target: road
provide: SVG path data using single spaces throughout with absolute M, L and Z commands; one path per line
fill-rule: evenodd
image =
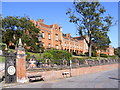
M 73 77 L 62 79 L 51 81 L 47 81 L 35 82 L 27 84 L 18 85 L 14 86 L 10 86 L 10 88 L 118 88 L 118 83 L 120 83 L 120 78 L 118 78 L 118 69 L 113 69 L 115 70 L 104 71 L 92 74 L 83 75 L 79 76 Z

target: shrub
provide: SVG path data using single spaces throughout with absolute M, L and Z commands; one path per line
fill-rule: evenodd
M 68 60 L 70 60 L 72 56 L 72 54 L 66 51 L 62 50 L 46 50 L 48 51 L 44 51 L 53 55 L 53 63 L 57 64 L 61 64 L 63 59 Z
M 27 60 L 30 56 L 30 55 L 27 51 L 26 53 L 27 57 L 26 58 Z
M 114 59 L 118 58 L 118 56 L 114 55 L 110 56 L 108 56 L 109 58 Z
M 6 45 L 2 45 L 2 51 L 4 51 L 6 47 Z
M 108 58 L 107 57 L 109 56 L 107 55 L 102 53 L 101 55 L 100 53 L 100 57 Z
M 98 56 L 96 51 L 92 51 L 91 55 L 94 57 L 97 57 Z M 85 55 L 88 56 L 90 54 L 87 52 L 85 52 Z
M 53 55 L 51 53 L 47 52 L 43 53 L 42 56 L 44 61 L 43 61 L 44 63 L 46 59 L 52 60 L 53 59 Z
M 88 52 L 85 52 L 85 56 L 88 56 Z
M 98 56 L 96 51 L 92 51 L 92 55 L 93 57 L 97 57 Z

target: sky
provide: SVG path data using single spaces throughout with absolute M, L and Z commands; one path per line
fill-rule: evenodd
M 58 24 L 58 25 L 62 26 L 63 30 L 63 33 L 70 33 L 71 35 L 71 36 L 75 37 L 77 32 L 76 27 L 74 24 L 69 22 L 69 16 L 67 15 L 66 14 L 68 8 L 73 8 L 73 3 L 71 2 L 2 2 L 2 15 L 3 17 L 10 16 L 29 16 L 30 18 L 35 20 L 40 19 L 44 19 L 44 23 L 50 25 L 54 24 Z M 102 6 L 104 6 L 107 11 L 106 14 L 109 14 L 114 17 L 113 21 L 116 22 L 114 21 L 118 20 L 118 3 L 116 2 L 101 2 Z M 112 43 L 111 44 L 114 48 L 118 47 L 118 25 L 116 25 L 110 28 L 110 32 L 108 34 Z

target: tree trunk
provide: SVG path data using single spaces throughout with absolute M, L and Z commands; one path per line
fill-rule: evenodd
M 92 46 L 90 45 L 92 44 L 88 45 L 88 51 L 89 57 L 91 57 L 92 47 L 91 49 Z

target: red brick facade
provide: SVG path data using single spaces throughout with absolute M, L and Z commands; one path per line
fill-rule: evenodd
M 99 52 L 104 54 L 112 56 L 113 54 L 114 56 L 114 48 L 110 45 L 106 50 L 102 50 L 100 51 L 99 49 Z
M 58 24 L 48 25 L 44 24 L 44 20 L 37 19 L 39 20 L 37 21 L 32 20 L 33 23 L 37 25 L 38 28 L 40 28 L 40 34 L 41 32 L 43 37 L 42 39 L 43 47 L 44 45 L 45 49 L 50 48 L 55 48 L 60 50 L 63 49 L 61 50 L 66 50 L 72 53 L 79 54 L 77 53 L 81 53 L 83 54 L 88 51 L 87 44 L 86 46 L 85 40 L 78 40 L 78 38 L 76 37 L 71 37 L 70 33 L 69 33 L 65 35 L 63 35 L 62 31 L 62 27 L 57 25 Z
M 60 27 L 56 24 L 51 25 L 47 25 L 42 22 L 45 20 L 40 20 L 39 18 L 39 20 L 35 22 L 33 19 L 32 23 L 33 21 L 38 27 L 39 29 L 40 27 L 40 33 L 42 33 L 42 41 L 43 45 L 45 48 L 45 49 L 49 48 L 53 48 L 62 49 L 61 43 L 62 39 L 62 34 L 61 27 Z
M 71 37 L 70 33 L 63 35 L 62 31 L 62 27 L 57 25 L 58 24 L 48 25 L 44 24 L 44 20 L 38 19 L 38 21 L 30 20 L 36 25 L 37 25 L 38 28 L 40 28 L 40 34 L 41 32 L 43 37 L 42 40 L 43 46 L 46 48 L 44 49 L 51 48 L 49 49 L 54 48 L 61 50 L 61 49 L 64 50 L 68 51 L 75 54 L 81 54 L 79 53 L 84 54 L 86 52 L 88 52 L 88 47 L 85 40 L 80 38 L 81 37 Z M 106 51 L 98 51 L 98 55 L 100 53 L 104 53 L 108 55 L 114 55 L 114 47 L 113 49 L 111 45 Z

